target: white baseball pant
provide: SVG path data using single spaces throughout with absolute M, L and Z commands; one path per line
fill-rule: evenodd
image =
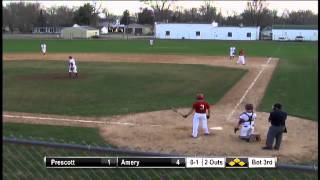
M 207 118 L 205 113 L 201 114 L 202 113 L 195 113 L 193 119 L 193 128 L 192 135 L 194 138 L 198 136 L 198 134 L 199 122 L 202 121 L 202 127 L 205 131 L 206 134 L 209 134 L 209 132 L 207 124 Z

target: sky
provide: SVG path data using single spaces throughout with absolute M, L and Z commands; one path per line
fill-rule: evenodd
M 25 1 L 29 3 L 33 3 L 38 2 L 44 7 L 59 6 L 78 7 L 86 3 L 94 3 L 101 4 L 101 8 L 107 8 L 108 12 L 116 15 L 122 15 L 125 10 L 129 10 L 130 14 L 133 14 L 139 12 L 141 8 L 151 8 L 143 2 L 137 1 L 85 1 L 40 1 L 42 0 L 34 1 Z M 280 1 L 281 0 L 275 1 L 267 0 L 267 4 L 269 9 L 273 10 L 274 9 L 278 11 L 278 15 L 280 15 L 285 11 L 309 10 L 310 10 L 316 14 L 318 14 L 318 1 L 314 0 L 310 1 L 301 0 L 303 1 L 288 1 L 290 0 Z M 213 7 L 214 5 L 219 10 L 221 10 L 222 15 L 226 16 L 235 13 L 240 14 L 246 7 L 246 3 L 249 1 L 237 1 L 225 0 L 227 1 L 220 0 L 216 0 L 212 2 Z M 198 8 L 205 3 L 202 1 L 176 1 L 172 3 L 172 7 L 180 7 L 184 9 L 189 9 L 193 7 Z M 5 0 L 1 2 L 4 6 L 11 2 L 20 2 L 18 1 L 9 1 Z

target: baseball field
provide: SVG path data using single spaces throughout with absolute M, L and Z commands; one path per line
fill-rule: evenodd
M 39 138 L 47 140 L 52 138 L 58 141 L 105 145 L 115 147 L 186 155 L 229 156 L 277 156 L 282 163 L 309 163 L 318 161 L 318 94 L 317 43 L 308 43 L 259 41 L 255 42 L 239 41 L 198 41 L 176 40 L 157 40 L 154 46 L 149 46 L 147 40 L 118 41 L 114 40 L 46 40 L 48 52 L 45 56 L 40 54 L 40 43 L 44 40 L 3 40 L 3 109 L 4 135 Z M 169 108 L 175 107 L 182 113 L 187 113 L 198 91 L 204 92 L 206 100 L 212 105 L 212 113 L 208 124 L 214 135 L 207 137 L 201 136 L 197 139 L 190 139 L 192 127 L 191 117 L 184 119 Z M 260 149 L 264 145 L 268 128 L 268 113 L 275 102 L 281 102 L 289 116 L 287 122 L 288 132 L 285 136 L 280 151 L 264 151 Z M 239 114 L 243 112 L 245 103 L 253 103 L 257 116 L 256 127 L 262 138 L 261 142 L 247 144 L 239 140 L 233 132 L 233 128 L 237 122 Z M 229 60 L 228 50 L 231 45 L 245 49 L 247 65 L 237 65 L 234 60 Z M 70 54 L 76 59 L 79 73 L 79 79 L 68 79 L 67 59 Z M 213 130 L 218 126 L 223 130 Z

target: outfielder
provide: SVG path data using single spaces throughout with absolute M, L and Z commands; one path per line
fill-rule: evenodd
M 149 41 L 150 46 L 153 46 L 154 42 L 153 38 L 152 40 L 151 38 Z
M 250 137 L 254 134 L 254 122 L 256 119 L 256 113 L 253 112 L 253 105 L 251 104 L 246 104 L 245 107 L 245 112 L 241 113 L 240 118 L 239 116 L 239 121 L 237 125 L 234 130 L 235 134 L 240 128 L 240 133 L 239 138 L 242 139 L 249 141 Z
M 237 64 L 242 63 L 240 64 L 245 65 L 245 54 L 243 49 L 241 49 L 239 53 L 239 60 L 238 58 Z
M 44 43 L 41 43 L 40 47 L 41 45 L 41 51 L 44 56 L 46 53 L 46 49 L 47 45 L 43 42 Z
M 210 108 L 209 104 L 205 101 L 204 100 L 204 94 L 201 93 L 196 96 L 197 100 L 197 101 L 193 103 L 193 106 L 191 110 L 185 115 L 182 117 L 186 118 L 195 111 L 195 113 L 193 119 L 193 126 L 192 137 L 195 138 L 198 136 L 198 131 L 199 123 L 201 120 L 202 124 L 202 128 L 204 129 L 205 133 L 205 135 L 209 135 L 210 134 L 208 128 L 207 121 L 210 117 Z
M 72 56 L 69 56 L 69 63 L 68 61 L 69 69 L 69 78 L 73 77 L 74 78 L 78 78 L 77 67 L 75 61 L 74 57 L 73 59 Z

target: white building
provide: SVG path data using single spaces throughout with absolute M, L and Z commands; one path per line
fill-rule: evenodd
M 80 26 L 78 27 L 67 27 L 62 29 L 61 32 L 61 38 L 67 39 L 82 38 L 91 38 L 97 36 L 99 36 L 99 29 L 94 28 L 87 26 Z
M 274 25 L 272 28 L 272 40 L 289 41 L 301 40 L 306 41 L 318 41 L 318 28 L 317 26 L 299 25 Z
M 260 27 L 219 27 L 217 23 L 213 22 L 212 24 L 193 24 L 171 23 L 159 24 L 155 23 L 155 32 L 156 38 L 163 39 L 197 39 L 220 40 L 259 40 Z

